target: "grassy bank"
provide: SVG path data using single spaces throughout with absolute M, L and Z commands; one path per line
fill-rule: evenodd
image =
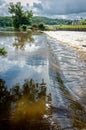
M 51 25 L 47 27 L 47 30 L 52 30 L 53 31 L 60 30 L 73 31 L 86 31 L 86 25 Z

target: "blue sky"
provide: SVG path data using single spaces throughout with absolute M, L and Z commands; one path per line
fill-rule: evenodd
M 76 19 L 81 18 L 81 17 L 86 18 L 86 0 L 0 0 L 0 15 L 9 15 L 8 10 L 9 2 L 14 2 L 14 3 L 18 1 L 22 1 L 21 2 L 24 7 L 24 9 L 29 9 L 33 10 L 34 14 L 35 15 L 46 16 L 54 18 L 70 18 L 74 19 L 72 18 Z

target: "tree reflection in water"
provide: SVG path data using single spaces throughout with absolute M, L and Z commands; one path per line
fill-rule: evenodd
M 41 84 L 34 81 L 33 79 L 29 80 L 25 80 L 25 81 L 22 87 L 18 84 L 14 86 L 14 87 L 9 90 L 7 88 L 4 80 L 0 79 L 0 130 L 6 130 L 4 129 L 11 130 L 22 130 L 20 129 L 29 130 L 38 130 L 43 129 L 47 130 L 50 129 L 50 125 L 48 121 L 49 115 L 51 115 L 51 109 L 50 111 L 51 101 L 51 94 L 46 94 L 47 89 L 46 84 L 43 79 Z
M 52 115 L 56 109 L 58 114 L 61 109 L 61 111 L 65 110 L 64 108 L 60 109 L 61 108 L 52 108 L 51 104 L 52 100 L 51 93 L 47 94 L 47 88 L 46 84 L 43 79 L 42 82 L 42 83 L 35 82 L 33 79 L 29 80 L 25 80 L 23 85 L 21 86 L 18 84 L 17 84 L 13 87 L 11 89 L 7 89 L 5 81 L 2 79 L 0 79 L 0 130 L 62 130 L 60 125 L 59 122 L 54 123 L 54 121 L 52 124 Z M 70 113 L 69 112 L 69 117 L 72 121 L 73 123 L 70 129 L 76 129 L 79 130 L 86 128 L 86 123 L 85 125 L 86 117 L 86 113 L 84 109 L 77 101 L 73 101 L 70 97 L 70 93 L 69 95 L 68 92 L 63 89 L 65 89 L 62 84 L 63 84 L 59 78 L 58 82 L 59 81 L 62 88 L 61 90 L 65 92 L 63 93 L 66 93 L 70 101 L 69 107 L 68 109 Z M 62 129 L 69 129 L 65 127 L 65 128 Z
M 30 32 L 16 32 L 15 35 L 15 43 L 13 45 L 16 49 L 20 49 L 24 50 L 25 48 L 25 43 L 28 42 L 34 42 L 34 40 L 32 36 L 32 33 Z

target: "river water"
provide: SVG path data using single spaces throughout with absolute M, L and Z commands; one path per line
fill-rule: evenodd
M 8 52 L 6 56 L 0 56 L 0 107 L 0 130 L 8 129 L 19 130 L 23 129 L 26 130 L 54 130 L 82 130 L 86 129 L 86 72 L 86 60 L 82 59 L 79 53 L 74 50 L 70 47 L 62 44 L 50 38 L 44 34 L 39 34 L 29 35 L 28 33 L 24 33 L 0 32 L 0 47 L 5 47 Z

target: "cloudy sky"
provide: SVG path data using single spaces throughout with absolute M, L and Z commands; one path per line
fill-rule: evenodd
M 34 13 L 34 15 L 45 16 L 51 17 L 54 18 L 54 17 L 57 18 L 57 17 L 62 18 L 79 18 L 83 17 L 86 18 L 86 0 L 0 0 L 0 15 L 9 15 L 8 11 L 9 3 L 9 2 L 13 2 L 15 3 L 19 1 L 21 2 L 24 7 L 24 9 L 32 9 Z

